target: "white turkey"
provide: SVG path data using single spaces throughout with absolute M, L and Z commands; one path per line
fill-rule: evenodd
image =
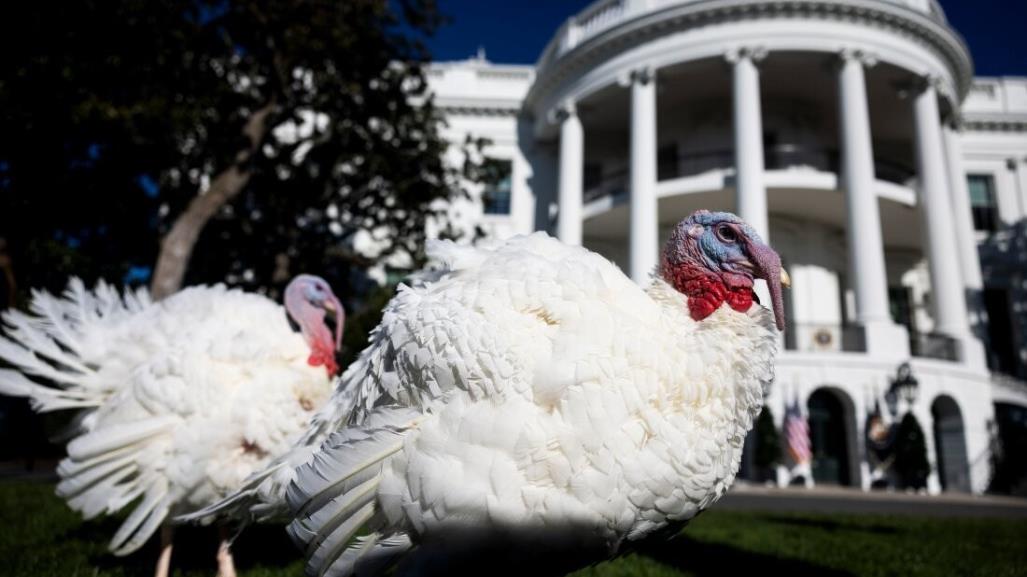
M 28 397 L 37 412 L 77 408 L 76 435 L 67 446 L 68 456 L 58 466 L 57 494 L 87 519 L 133 507 L 108 546 L 117 556 L 139 549 L 158 529 L 162 529 L 162 545 L 157 567 L 157 577 L 167 576 L 170 561 L 172 516 L 203 508 L 242 486 L 243 480 L 292 447 L 330 395 L 343 326 L 343 307 L 322 278 L 301 274 L 286 287 L 284 308 L 265 297 L 219 286 L 190 287 L 159 302 L 151 302 L 145 289 L 121 293 L 103 282 L 90 292 L 79 279 L 72 279 L 62 299 L 42 291 L 33 292 L 30 315 L 12 310 L 2 316 L 7 338 L 0 337 L 0 357 L 18 370 L 0 369 L 0 394 Z M 218 561 L 220 575 L 234 575 L 234 567 L 223 532 Z M 334 336 L 325 321 L 326 311 L 337 315 Z M 291 330 L 287 314 L 300 330 Z
M 732 214 L 699 211 L 675 227 L 650 287 L 640 288 L 599 255 L 563 244 L 540 232 L 486 248 L 469 248 L 442 241 L 428 248 L 435 265 L 414 287 L 401 286 L 360 357 L 347 370 L 301 443 L 231 498 L 205 512 L 271 515 L 288 506 L 294 519 L 288 532 L 306 549 L 308 576 L 374 575 L 391 569 L 402 575 L 559 573 L 616 555 L 652 534 L 673 532 L 725 493 L 737 471 L 745 435 L 763 406 L 763 387 L 772 380 L 777 330 L 784 326 L 781 286 L 789 284 L 778 257 L 749 226 Z M 753 302 L 753 278 L 768 281 L 774 314 Z

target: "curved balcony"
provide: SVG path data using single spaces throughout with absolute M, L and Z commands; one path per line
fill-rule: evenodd
M 969 89 L 972 78 L 972 64 L 965 43 L 947 23 L 936 1 L 932 0 L 599 0 L 566 21 L 547 45 L 536 65 L 536 77 L 524 100 L 525 109 L 534 120 L 535 136 L 544 140 L 555 137 L 556 120 L 569 105 L 587 104 L 643 69 L 672 76 L 674 67 L 734 58 L 739 49 L 777 58 L 794 54 L 838 55 L 841 49 L 868 55 L 884 69 L 889 67 L 913 76 L 937 78 L 936 88 L 947 102 L 960 102 Z M 808 27 L 809 20 L 823 20 L 824 26 Z
M 700 3 L 704 0 L 597 0 L 566 21 L 546 47 L 537 63 L 537 69 L 542 69 L 552 62 L 586 41 L 606 30 L 628 21 L 674 6 Z M 916 12 L 926 14 L 939 23 L 946 23 L 944 12 L 936 0 L 870 0 L 904 8 Z
M 764 148 L 764 165 L 766 170 L 808 169 L 812 171 L 833 173 L 838 174 L 840 169 L 839 151 L 835 148 L 811 147 L 789 144 L 783 144 Z M 659 181 L 697 176 L 713 171 L 733 170 L 735 161 L 733 149 L 721 149 L 709 151 L 681 153 L 671 158 L 661 158 L 658 165 Z M 608 171 L 586 170 L 584 200 L 586 204 L 607 196 L 616 196 L 627 192 L 629 176 L 627 163 Z M 915 168 L 889 158 L 881 156 L 874 159 L 875 176 L 879 180 L 907 187 L 915 177 Z
M 864 330 L 861 326 L 842 323 L 797 323 L 789 321 L 785 331 L 785 351 L 812 353 L 840 352 L 867 353 Z M 960 344 L 958 340 L 945 335 L 912 331 L 906 326 L 909 332 L 910 352 L 913 357 L 958 362 L 961 357 Z

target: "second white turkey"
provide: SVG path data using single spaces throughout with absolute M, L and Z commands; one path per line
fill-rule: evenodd
M 190 287 L 159 302 L 151 302 L 145 289 L 123 293 L 101 282 L 93 292 L 73 278 L 61 299 L 39 290 L 33 293 L 30 315 L 12 310 L 2 316 L 6 337 L 0 337 L 0 358 L 17 369 L 0 369 L 0 394 L 28 397 L 36 411 L 78 409 L 73 440 L 67 446 L 68 457 L 59 464 L 57 494 L 86 518 L 131 510 L 109 544 L 118 556 L 138 550 L 158 529 L 162 529 L 162 552 L 157 567 L 157 577 L 168 575 L 171 546 L 171 518 L 209 505 L 240 487 L 249 476 L 292 447 L 330 395 L 343 323 L 343 308 L 322 278 L 301 274 L 285 290 L 285 308 L 262 296 L 218 286 Z M 226 540 L 219 551 L 219 573 L 226 577 L 235 573 Z M 326 310 L 337 315 L 334 336 L 324 322 Z M 286 312 L 300 328 L 298 333 L 291 329 Z

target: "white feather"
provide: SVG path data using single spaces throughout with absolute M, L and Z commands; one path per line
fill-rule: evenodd
M 741 314 L 723 307 L 699 324 L 689 316 L 686 298 L 659 279 L 643 291 L 608 261 L 579 247 L 566 246 L 540 233 L 484 248 L 461 247 L 446 241 L 428 246 L 432 263 L 412 286 L 400 286 L 361 357 L 345 372 L 331 399 L 290 454 L 306 463 L 295 470 L 286 501 L 296 515 L 289 532 L 308 549 L 307 575 L 343 575 L 382 570 L 404 557 L 403 569 L 415 574 L 433 559 L 448 559 L 472 549 L 464 539 L 432 539 L 458 529 L 496 545 L 516 558 L 521 550 L 616 554 L 624 545 L 685 521 L 721 497 L 734 477 L 745 433 L 762 407 L 762 384 L 772 379 L 776 339 L 772 314 L 758 305 Z M 382 418 L 404 408 L 419 419 L 405 415 L 401 434 L 382 434 Z M 512 535 L 532 541 L 525 550 L 503 539 Z M 361 523 L 372 535 L 351 542 Z M 385 554 L 379 544 L 387 540 L 395 545 Z
M 0 370 L 0 394 L 28 397 L 36 410 L 85 409 L 76 418 L 76 437 L 68 444 L 68 457 L 57 467 L 61 479 L 56 492 L 87 518 L 135 505 L 109 546 L 119 555 L 137 550 L 168 517 L 202 509 L 243 486 L 242 482 L 291 448 L 330 393 L 331 384 L 324 369 L 308 366 L 309 347 L 289 328 L 283 308 L 265 298 L 218 286 L 190 288 L 154 304 L 144 289 L 123 294 L 103 282 L 90 292 L 79 279 L 72 279 L 62 298 L 34 290 L 29 314 L 13 311 L 3 314 L 4 336 L 0 336 L 0 357 L 15 368 Z

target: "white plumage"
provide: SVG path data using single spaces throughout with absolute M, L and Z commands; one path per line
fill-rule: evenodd
M 28 397 L 37 411 L 80 408 L 78 436 L 68 444 L 68 457 L 60 463 L 57 493 L 87 519 L 133 506 L 111 541 L 110 549 L 120 556 L 138 549 L 171 516 L 203 508 L 239 488 L 245 479 L 294 445 L 314 413 L 330 395 L 331 381 L 324 367 L 310 366 L 311 350 L 303 336 L 291 330 L 283 307 L 261 296 L 217 286 L 188 288 L 160 302 L 152 303 L 144 289 L 123 294 L 102 282 L 91 292 L 77 279 L 72 279 L 62 299 L 41 291 L 33 293 L 31 315 L 13 311 L 3 314 L 7 337 L 0 337 L 0 357 L 18 369 L 0 369 L 0 394 Z
M 257 501 L 263 514 L 280 511 L 283 488 L 294 519 L 288 530 L 308 555 L 308 576 L 372 575 L 397 564 L 401 574 L 460 573 L 484 559 L 490 574 L 522 571 L 527 566 L 560 572 L 622 552 L 634 541 L 678 527 L 722 496 L 736 475 L 744 437 L 762 406 L 763 387 L 772 380 L 776 340 L 773 314 L 758 305 L 731 305 L 691 314 L 687 297 L 658 276 L 647 289 L 638 287 L 601 256 L 536 233 L 486 248 L 469 248 L 442 241 L 428 248 L 434 266 L 414 287 L 400 286 L 361 357 L 348 370 L 299 446 L 251 482 L 250 488 L 214 510 L 245 509 Z M 751 290 L 752 270 L 780 272 L 780 260 L 736 216 L 702 211 L 680 225 L 680 237 L 696 239 L 707 233 L 732 246 L 711 249 L 712 261 L 719 259 L 731 290 Z M 665 253 L 663 277 L 677 275 L 679 255 Z M 780 283 L 775 292 L 775 310 L 780 310 Z

